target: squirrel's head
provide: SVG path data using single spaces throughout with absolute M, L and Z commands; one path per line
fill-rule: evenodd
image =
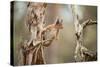
M 63 20 L 58 18 L 55 23 L 55 26 L 60 29 L 63 29 L 63 23 L 62 25 Z

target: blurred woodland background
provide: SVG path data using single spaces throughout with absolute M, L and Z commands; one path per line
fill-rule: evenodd
M 54 63 L 52 64 L 60 63 L 75 62 L 74 55 L 75 48 L 76 44 L 75 35 L 75 29 L 73 21 L 73 18 L 70 6 L 72 4 L 62 4 L 48 3 L 47 5 L 46 12 L 46 16 L 45 20 L 47 25 L 53 23 L 54 19 L 55 21 L 56 16 L 60 16 L 63 20 L 63 26 L 64 28 L 60 31 L 59 36 L 59 40 L 54 40 L 54 42 L 49 47 L 45 48 L 45 57 L 47 64 L 51 64 Z M 27 6 L 28 2 L 25 2 L 17 1 L 15 2 L 14 3 L 14 23 L 13 21 L 14 27 L 14 45 L 13 43 L 14 47 L 13 46 L 14 50 L 14 65 L 18 65 L 19 60 L 18 57 L 19 54 L 18 49 L 20 45 L 19 43 L 25 40 L 29 39 L 29 34 L 27 28 L 25 27 L 25 23 L 24 23 L 27 10 Z M 96 52 L 97 52 L 97 25 L 89 25 L 91 26 L 87 26 L 84 30 L 84 46 L 90 50 Z M 78 5 L 77 4 L 78 10 L 79 15 L 80 23 L 90 18 L 97 21 L 97 6 Z

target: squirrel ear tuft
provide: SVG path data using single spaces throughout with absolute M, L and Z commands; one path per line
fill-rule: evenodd
M 60 23 L 58 18 L 56 21 L 56 24 L 59 24 Z
M 43 7 L 46 8 L 47 7 L 47 3 L 43 3 Z
M 63 23 L 63 19 L 62 18 L 60 23 Z
M 57 25 L 58 24 L 62 24 L 63 20 L 61 19 L 57 19 L 55 24 Z
M 28 8 L 30 5 L 30 1 L 27 5 Z

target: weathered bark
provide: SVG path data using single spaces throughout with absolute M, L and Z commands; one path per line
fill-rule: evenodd
M 40 32 L 44 25 L 45 13 L 46 4 L 44 3 L 30 3 L 32 2 L 28 3 L 27 7 L 27 11 L 25 23 L 30 33 L 30 39 L 22 45 L 21 50 L 23 58 L 20 59 L 23 59 L 23 65 L 39 64 L 45 64 L 45 59 L 43 53 L 44 46 L 42 45 L 46 44 L 44 43 L 50 40 L 42 40 L 37 37 L 38 33 L 39 32 Z M 49 42 L 48 43 L 49 45 Z
M 26 18 L 25 22 L 26 26 L 28 29 L 30 33 L 30 39 L 25 41 L 24 40 L 23 46 L 22 44 L 20 51 L 21 49 L 21 53 L 22 57 L 20 58 L 24 61 L 23 62 L 22 61 L 23 65 L 27 65 L 40 64 L 46 64 L 44 53 L 44 48 L 50 46 L 48 45 L 52 45 L 51 44 L 55 38 L 54 36 L 49 36 L 52 38 L 46 38 L 45 33 L 48 31 L 43 31 L 45 32 L 41 33 L 44 28 L 45 22 L 45 11 L 47 4 L 43 3 L 29 3 L 27 7 L 27 11 Z
M 79 17 L 76 11 L 76 8 L 75 5 L 71 6 L 74 20 L 75 30 L 76 34 L 75 32 L 76 40 L 76 42 L 75 55 L 74 54 L 75 61 L 79 61 L 77 62 L 84 61 L 90 61 L 98 59 L 95 57 L 98 55 L 94 55 L 92 52 L 91 54 L 91 51 L 84 46 L 83 45 L 83 29 L 88 25 L 98 24 L 96 23 L 97 22 L 90 19 L 85 21 L 81 24 L 80 25 L 79 18 Z

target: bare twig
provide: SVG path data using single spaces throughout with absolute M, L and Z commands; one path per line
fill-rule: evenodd
M 82 23 L 83 28 L 84 28 L 89 25 L 97 24 L 97 21 L 94 21 L 90 19 L 87 20 Z

